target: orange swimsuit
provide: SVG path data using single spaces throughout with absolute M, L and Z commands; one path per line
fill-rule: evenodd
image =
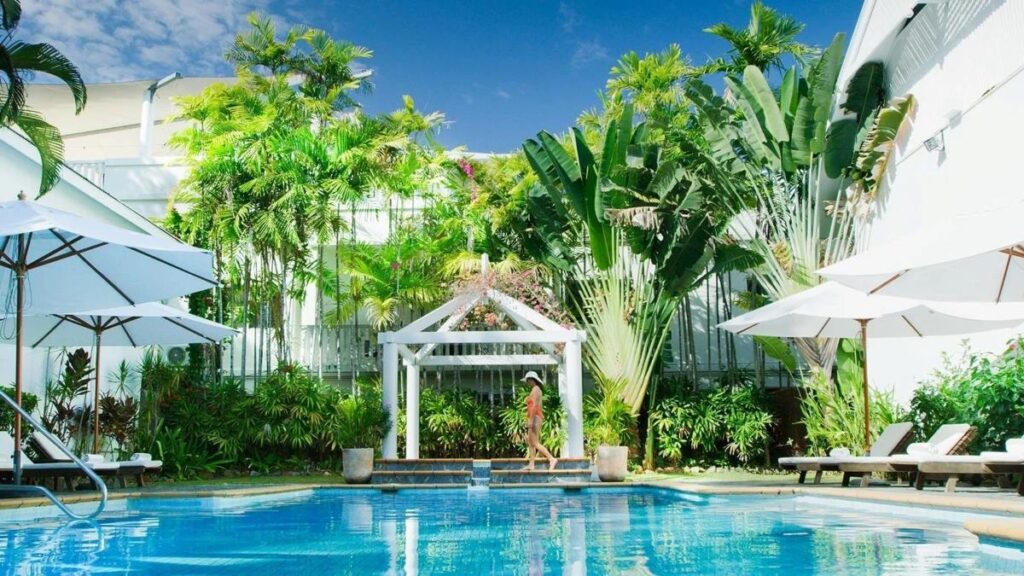
M 534 416 L 543 421 L 543 414 L 542 407 L 534 402 L 532 395 L 527 397 L 526 401 L 527 413 L 527 418 L 529 422 Z

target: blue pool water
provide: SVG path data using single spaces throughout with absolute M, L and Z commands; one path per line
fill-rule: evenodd
M 5 574 L 221 574 L 270 575 L 373 574 L 557 574 L 561 575 L 798 574 L 1024 574 L 1024 548 L 986 544 L 960 528 L 962 518 L 934 511 L 915 516 L 859 504 L 844 504 L 809 498 L 753 497 L 704 498 L 666 490 L 623 488 L 565 492 L 558 490 L 418 490 L 384 493 L 374 490 L 320 490 L 254 499 L 137 499 L 104 514 L 98 523 L 68 524 L 61 520 L 0 520 L 0 564 Z

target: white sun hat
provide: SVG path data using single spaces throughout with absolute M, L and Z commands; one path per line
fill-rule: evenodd
M 528 371 L 525 375 L 521 380 L 523 382 L 527 382 L 531 379 L 533 379 L 540 383 L 541 385 L 545 384 L 542 378 L 538 374 L 537 372 L 533 371 Z

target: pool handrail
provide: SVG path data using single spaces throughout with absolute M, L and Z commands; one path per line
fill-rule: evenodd
M 95 471 L 76 456 L 66 445 L 53 435 L 39 422 L 35 418 L 4 392 L 0 389 L 0 398 L 21 416 L 23 421 L 27 423 L 45 438 L 52 442 L 89 478 L 100 493 L 100 499 L 97 508 L 90 514 L 79 514 L 74 512 L 45 486 L 25 485 L 20 484 L 22 465 L 20 458 L 12 458 L 14 468 L 13 473 L 15 480 L 15 485 L 0 485 L 0 491 L 12 493 L 19 493 L 23 492 L 40 494 L 48 499 L 59 509 L 72 519 L 79 520 L 89 520 L 97 517 L 105 508 L 108 498 L 108 491 L 104 482 Z M 15 456 L 20 453 L 21 447 L 15 445 Z

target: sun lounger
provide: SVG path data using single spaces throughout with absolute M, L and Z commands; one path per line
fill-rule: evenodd
M 102 456 L 90 454 L 84 460 L 88 463 L 94 464 L 99 463 L 119 465 L 121 474 L 116 475 L 122 487 L 126 487 L 126 478 L 134 478 L 139 487 L 145 486 L 144 477 L 145 473 L 156 474 L 162 469 L 162 461 L 152 459 L 151 454 L 138 453 L 133 455 L 129 461 L 106 462 Z M 30 437 L 30 441 L 37 452 L 46 462 L 55 463 L 66 463 L 71 462 L 70 458 L 47 438 L 36 431 Z
M 842 486 L 848 486 L 851 478 L 860 476 L 862 487 L 867 487 L 872 474 L 878 472 L 890 472 L 916 474 L 918 470 L 918 464 L 923 460 L 930 457 L 962 453 L 973 438 L 977 430 L 968 424 L 948 424 L 942 426 L 925 442 L 911 444 L 906 448 L 906 453 L 885 457 L 872 456 L 840 458 L 839 469 L 844 474 Z
M 837 448 L 831 451 L 829 456 L 819 457 L 794 457 L 780 458 L 778 462 L 783 469 L 800 471 L 798 483 L 804 483 L 808 471 L 815 471 L 814 484 L 819 484 L 823 471 L 839 471 L 838 465 L 841 459 L 850 457 L 849 449 Z M 912 424 L 906 422 L 889 424 L 874 442 L 869 452 L 869 456 L 876 457 L 887 457 L 904 450 L 912 439 Z
M 979 455 L 965 455 L 935 456 L 926 458 L 918 464 L 918 474 L 915 486 L 919 491 L 927 480 L 946 480 L 945 491 L 950 492 L 954 491 L 960 478 L 967 475 L 995 475 L 1003 488 L 1007 478 L 1013 474 L 1021 474 L 1017 489 L 1018 494 L 1024 497 L 1024 438 L 1013 438 L 1006 441 L 1006 451 L 983 452 Z
M 84 471 L 71 461 L 38 463 L 33 462 L 26 454 L 21 453 L 21 465 L 22 478 L 27 481 L 45 480 L 52 479 L 54 483 L 54 489 L 59 480 L 63 479 L 69 490 L 75 479 L 88 478 Z M 145 467 L 138 465 L 130 465 L 122 467 L 119 463 L 93 461 L 85 463 L 98 475 L 104 477 L 134 476 L 143 472 Z M 6 432 L 0 432 L 0 480 L 13 480 L 13 470 L 14 439 Z

